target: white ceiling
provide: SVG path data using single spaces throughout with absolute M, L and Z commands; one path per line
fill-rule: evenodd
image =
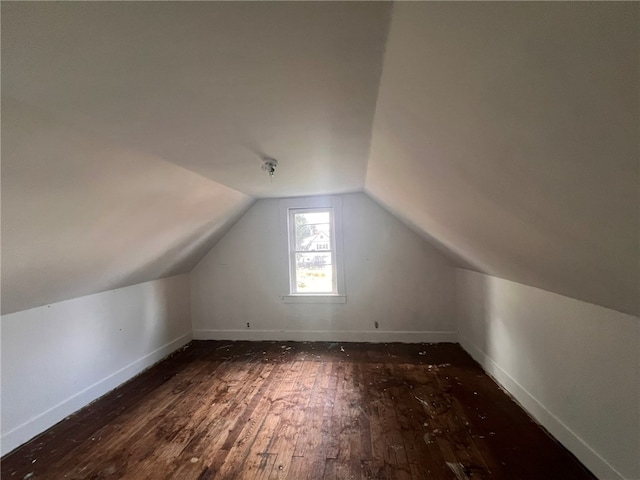
M 72 2 L 3 4 L 3 94 L 36 106 L 120 144 L 159 157 L 254 197 L 290 196 L 363 190 L 371 129 L 382 62 L 382 56 L 391 9 L 389 3 L 297 2 Z M 280 164 L 273 184 L 261 170 L 260 154 L 275 157 Z
M 639 3 L 559 3 L 409 2 L 394 4 L 373 2 L 2 2 L 2 312 L 6 313 L 190 270 L 256 198 L 364 191 L 470 268 L 630 313 L 639 314 L 638 94 Z M 261 169 L 261 153 L 280 161 L 272 184 Z

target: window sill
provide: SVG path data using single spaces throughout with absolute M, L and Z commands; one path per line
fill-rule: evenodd
M 285 295 L 281 296 L 283 303 L 295 303 L 318 304 L 342 304 L 346 303 L 346 295 L 333 295 L 331 294 L 327 295 L 321 294 L 316 295 Z

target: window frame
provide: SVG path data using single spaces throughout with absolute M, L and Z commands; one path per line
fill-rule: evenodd
M 280 297 L 284 303 L 346 303 L 346 298 L 344 276 L 344 268 L 342 218 L 342 202 L 340 197 L 332 196 L 322 197 L 304 197 L 285 199 L 280 200 L 281 228 L 283 235 L 283 250 L 286 267 L 287 284 L 282 287 L 288 292 Z M 295 259 L 298 252 L 295 248 L 295 225 L 293 221 L 293 215 L 304 210 L 313 211 L 325 211 L 330 209 L 332 211 L 331 220 L 332 229 L 330 238 L 333 248 L 327 251 L 332 252 L 332 268 L 334 291 L 325 293 L 296 292 Z
M 333 207 L 314 207 L 310 208 L 304 207 L 302 208 L 288 208 L 289 252 L 289 281 L 290 285 L 289 292 L 290 295 L 338 295 L 335 238 L 335 212 Z M 298 291 L 297 270 L 297 257 L 298 253 L 307 254 L 320 253 L 329 254 L 331 261 L 332 278 L 331 279 L 332 291 L 328 292 L 302 292 Z M 297 245 L 295 216 L 298 214 L 309 213 L 325 213 L 329 213 L 329 226 L 330 230 L 329 239 L 329 243 L 334 247 L 321 250 L 303 250 L 296 248 Z

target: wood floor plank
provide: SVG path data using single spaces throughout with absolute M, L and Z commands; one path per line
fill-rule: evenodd
M 251 447 L 255 441 L 268 415 L 270 405 L 270 401 L 268 396 L 272 383 L 276 383 L 283 378 L 284 372 L 280 364 L 276 364 L 257 392 L 241 414 L 226 440 L 221 449 L 229 452 L 219 469 L 216 478 L 224 479 L 229 478 L 240 478 L 241 468 L 251 450 Z
M 169 437 L 180 433 L 179 425 L 175 425 L 176 420 L 172 417 L 167 418 L 168 413 L 176 410 L 182 404 L 188 407 L 195 406 L 192 395 L 197 396 L 196 388 L 200 386 L 194 378 L 207 377 L 213 374 L 222 364 L 218 362 L 202 363 L 202 368 L 192 371 L 192 376 L 175 378 L 176 384 L 168 383 L 150 394 L 151 402 L 137 405 L 121 416 L 113 425 L 113 430 L 108 426 L 94 433 L 90 439 L 61 459 L 60 469 L 70 470 L 73 480 L 81 480 L 90 477 L 92 471 L 108 472 L 130 470 L 132 465 L 146 459 L 158 446 L 157 439 L 160 434 Z M 91 452 L 95 450 L 95 445 L 108 454 L 97 457 L 92 456 Z M 156 427 L 159 432 L 158 436 L 151 433 Z M 86 462 L 78 463 L 78 458 L 86 458 Z
M 290 371 L 287 380 L 283 393 L 284 397 L 281 403 L 279 422 L 273 438 L 268 447 L 268 452 L 276 456 L 275 464 L 269 476 L 269 480 L 281 480 L 287 478 L 291 465 L 291 461 L 297 443 L 298 435 L 304 420 L 304 412 L 301 406 L 307 404 L 311 390 L 298 388 L 304 378 L 308 377 L 311 372 L 309 368 L 317 368 L 314 362 L 297 360 Z
M 247 376 L 243 376 L 244 369 L 242 365 L 233 363 L 229 367 L 228 377 L 230 378 L 227 397 L 218 401 L 213 400 L 208 417 L 200 426 L 189 442 L 182 451 L 180 460 L 166 471 L 165 475 L 171 475 L 175 478 L 192 478 L 192 472 L 200 470 L 203 478 L 213 478 L 228 455 L 228 451 L 221 448 L 227 437 L 233 430 L 233 426 L 238 414 L 255 395 L 261 386 L 263 381 L 270 373 L 272 369 L 267 365 L 251 361 L 252 368 L 247 372 Z
M 396 400 L 394 407 L 395 414 L 402 433 L 402 437 L 410 465 L 411 476 L 415 478 L 439 478 L 437 469 L 433 472 L 435 464 L 443 463 L 443 459 L 432 455 L 427 444 L 430 440 L 427 430 L 427 417 L 421 405 L 417 405 L 416 398 L 406 394 L 407 387 L 411 393 L 415 391 L 415 381 L 410 378 L 412 366 L 405 366 L 402 370 L 394 371 L 394 375 L 396 379 L 395 385 L 389 387 Z M 428 382 L 428 377 L 424 376 L 417 380 L 418 384 Z M 442 469 L 447 479 L 449 475 L 442 464 Z
M 304 457 L 292 457 L 291 461 L 291 465 L 290 469 L 286 478 L 288 480 L 299 480 L 306 477 L 306 473 L 305 466 Z
M 170 417 L 186 417 L 187 421 L 178 422 L 184 434 L 164 446 L 164 450 L 157 447 L 153 454 L 146 458 L 137 469 L 132 469 L 130 473 L 141 479 L 156 478 L 160 475 L 169 475 L 175 472 L 177 476 L 203 469 L 202 464 L 206 465 L 207 457 L 199 446 L 208 444 L 207 439 L 220 433 L 216 426 L 221 423 L 219 419 L 224 418 L 237 409 L 262 384 L 261 379 L 271 370 L 260 364 L 251 362 L 233 363 L 225 363 L 225 368 L 219 377 L 209 383 L 209 395 L 201 399 L 196 410 L 175 409 Z
M 153 479 L 210 480 L 219 479 L 282 480 L 351 479 L 413 479 L 456 480 L 471 478 L 495 480 L 559 478 L 570 480 L 593 480 L 591 473 L 522 411 L 457 344 L 369 344 L 197 341 L 1 459 L 1 478 L 42 480 Z
M 298 402 L 304 402 L 303 398 L 296 396 L 297 390 L 295 383 L 300 378 L 301 366 L 298 361 L 287 365 L 287 369 L 283 368 L 281 381 L 274 381 L 270 390 L 266 394 L 264 404 L 267 408 L 267 413 L 263 420 L 261 425 L 252 442 L 247 449 L 244 461 L 238 465 L 237 470 L 241 472 L 242 478 L 268 479 L 274 469 L 278 454 L 272 451 L 272 446 L 277 438 L 277 433 L 283 417 L 288 418 L 291 407 L 296 407 Z M 277 468 L 278 473 L 285 469 Z M 258 412 L 260 407 L 255 408 Z
M 202 387 L 190 392 L 184 402 L 174 406 L 161 421 L 150 429 L 148 436 L 155 436 L 155 447 L 152 453 L 137 462 L 135 467 L 131 467 L 130 474 L 142 480 L 147 479 L 153 479 L 172 471 L 181 463 L 196 466 L 198 461 L 190 461 L 198 457 L 192 456 L 185 457 L 183 453 L 194 438 L 199 438 L 201 434 L 200 426 L 208 420 L 209 416 L 216 416 L 222 397 L 230 395 L 229 383 L 232 377 L 241 377 L 244 382 L 248 382 L 252 374 L 252 368 L 244 368 L 240 371 L 230 368 L 228 364 L 226 370 L 214 381 L 204 380 Z M 141 444 L 154 442 L 141 439 Z
M 317 424 L 322 421 L 318 417 L 318 409 L 314 399 L 318 395 L 319 383 L 319 377 L 324 371 L 325 365 L 321 362 L 312 362 L 314 365 L 314 374 L 305 376 L 301 381 L 301 389 L 310 392 L 302 409 L 304 416 L 303 422 L 300 426 L 295 449 L 293 455 L 299 457 L 305 457 L 306 454 L 313 453 L 317 445 L 320 426 Z
M 340 426 L 338 456 L 336 466 L 336 476 L 339 478 L 360 478 L 360 464 L 361 460 L 360 437 L 359 425 L 356 423 L 360 415 L 359 406 L 359 402 L 356 398 L 355 387 L 355 371 L 354 364 L 350 362 L 346 362 L 342 371 L 342 375 L 338 380 L 338 389 L 341 399 L 338 405 L 338 408 L 334 408 L 334 413 L 336 420 Z
M 325 464 L 323 468 L 323 472 L 321 477 L 316 477 L 325 480 L 339 480 L 339 477 L 337 475 L 337 459 L 333 458 L 325 458 Z

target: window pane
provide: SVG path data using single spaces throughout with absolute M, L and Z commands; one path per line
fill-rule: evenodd
M 302 250 L 306 251 L 331 250 L 331 221 L 329 211 L 324 212 L 296 213 L 294 216 L 296 229 L 295 234 L 295 249 L 299 251 Z
M 331 253 L 296 253 L 296 293 L 333 293 L 333 267 L 331 264 Z

